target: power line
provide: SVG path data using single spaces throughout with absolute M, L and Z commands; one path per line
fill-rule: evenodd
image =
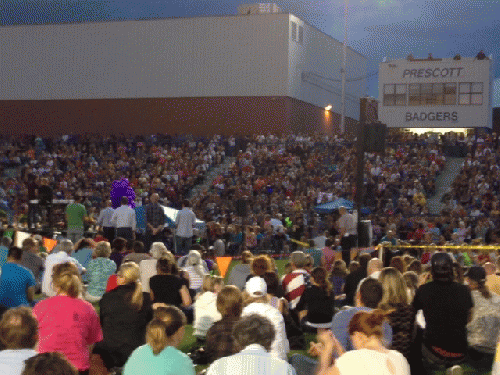
M 369 73 L 363 76 L 347 79 L 346 78 L 346 82 L 353 82 L 363 80 L 378 74 L 378 70 Z M 341 80 L 327 77 L 325 77 L 317 73 L 310 71 L 308 72 L 304 72 L 305 74 L 309 74 L 328 81 L 337 82 L 341 82 Z
M 313 86 L 317 87 L 326 91 L 330 93 L 340 97 L 341 95 L 340 93 L 327 88 L 319 84 L 317 84 L 311 81 L 306 81 Z M 351 95 L 350 94 L 346 94 L 346 99 L 354 103 L 359 103 L 359 98 Z

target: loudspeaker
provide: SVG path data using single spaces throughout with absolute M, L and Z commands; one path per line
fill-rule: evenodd
M 370 123 L 363 126 L 364 135 L 363 139 L 364 147 L 364 152 L 385 152 L 386 125 L 381 123 Z
M 245 217 L 248 215 L 247 210 L 247 200 L 243 199 L 238 199 L 236 202 L 236 209 L 237 215 L 241 217 Z
M 359 222 L 358 231 L 358 247 L 370 247 L 372 243 L 372 228 L 371 221 L 369 220 L 363 220 Z

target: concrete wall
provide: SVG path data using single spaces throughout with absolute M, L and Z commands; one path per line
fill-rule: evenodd
M 313 27 L 291 14 L 289 20 L 290 25 L 288 78 L 289 82 L 289 96 L 315 105 L 323 108 L 330 104 L 334 112 L 341 113 L 341 70 L 343 54 L 343 44 Z M 346 116 L 359 120 L 359 98 L 366 95 L 367 79 L 363 79 L 358 81 L 346 83 Z M 367 75 L 367 58 L 348 47 L 347 54 L 346 77 L 350 78 L 361 77 Z M 293 24 L 303 28 L 303 38 L 301 42 L 293 39 Z M 337 80 L 338 82 L 323 79 L 308 73 L 312 72 L 320 76 Z
M 0 127 L 5 135 L 18 135 L 29 134 L 47 136 L 90 133 L 95 134 L 142 134 L 146 135 L 155 133 L 208 135 L 219 134 L 230 135 L 237 134 L 246 135 L 271 133 L 278 134 L 300 133 L 309 134 L 331 134 L 339 131 L 340 115 L 293 98 L 285 97 L 207 97 L 203 98 L 162 98 L 116 99 L 52 100 L 28 101 L 0 101 Z M 347 118 L 345 131 L 349 132 L 355 123 L 354 119 Z
M 7 134 L 123 133 L 132 134 L 148 134 L 156 132 L 204 134 L 240 134 L 301 132 L 310 133 L 319 132 L 330 133 L 338 131 L 340 119 L 340 82 L 332 83 L 312 77 L 305 81 L 303 72 L 314 72 L 323 76 L 340 78 L 342 44 L 288 13 L 273 14 L 93 23 L 79 24 L 0 27 L 0 128 Z M 359 116 L 359 97 L 365 94 L 366 81 L 347 84 L 348 98 L 346 102 L 347 130 Z M 349 49 L 347 77 L 366 75 L 366 58 Z M 303 26 L 303 43 L 291 40 L 291 20 Z M 331 112 L 323 110 L 328 103 L 334 105 Z
M 489 60 L 476 60 L 470 57 L 462 57 L 460 61 L 449 58 L 440 60 L 426 60 L 410 61 L 405 59 L 381 63 L 379 71 L 379 119 L 390 127 L 415 128 L 431 128 L 435 127 L 452 128 L 492 127 L 491 116 L 492 112 L 491 93 L 492 72 L 491 67 L 493 62 Z M 457 92 L 460 82 L 483 82 L 483 105 L 458 105 L 458 97 L 456 105 L 424 106 L 385 106 L 383 101 L 384 93 L 384 84 L 438 83 L 457 83 Z
M 35 100 L 161 97 L 263 96 L 286 96 L 287 91 L 288 47 L 288 14 L 260 15 L 193 18 L 55 25 L 0 27 L 0 79 L 1 85 L 0 100 Z

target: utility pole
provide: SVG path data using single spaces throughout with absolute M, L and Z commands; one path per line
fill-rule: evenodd
M 343 53 L 343 57 L 341 71 L 341 77 L 342 81 L 341 85 L 341 112 L 340 133 L 344 135 L 345 129 L 345 112 L 346 76 L 347 54 L 347 26 L 348 8 L 348 4 L 349 0 L 344 0 L 344 30 Z
M 364 146 L 365 140 L 364 141 L 365 134 L 364 127 L 365 129 L 366 115 L 365 106 L 363 106 L 363 100 L 367 100 L 365 98 L 361 98 L 360 107 L 360 120 L 357 126 L 357 139 L 356 146 L 357 160 L 356 187 L 356 195 L 355 199 L 356 207 L 358 211 L 357 219 L 358 229 L 361 219 L 361 210 L 363 202 L 364 192 L 364 158 L 365 150 Z
M 369 113 L 371 98 L 360 98 L 360 119 L 357 130 L 357 143 L 356 147 L 357 155 L 356 193 L 355 201 L 358 212 L 357 224 L 358 226 L 358 245 L 361 238 L 361 232 L 364 230 L 368 231 L 367 227 L 361 228 L 361 211 L 363 206 L 365 190 L 364 185 L 365 152 L 379 152 L 383 154 L 385 150 L 385 142 L 386 126 L 378 122 L 371 112 L 369 117 Z

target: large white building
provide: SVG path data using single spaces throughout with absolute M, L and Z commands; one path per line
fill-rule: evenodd
M 482 60 L 470 57 L 457 58 L 405 59 L 384 62 L 380 64 L 379 75 L 379 119 L 389 127 L 406 128 L 459 128 L 492 127 L 492 97 L 493 61 L 489 58 Z
M 189 132 L 193 134 L 275 132 L 333 132 L 338 126 L 340 109 L 342 44 L 292 14 L 280 12 L 276 6 L 262 5 L 241 7 L 238 15 L 228 16 L 69 24 L 0 27 L 0 94 L 1 128 L 8 132 L 79 132 L 108 133 L 120 131 L 127 133 L 149 133 L 158 131 L 173 133 Z M 349 125 L 359 118 L 359 98 L 366 94 L 366 78 L 347 84 L 346 114 Z M 367 58 L 348 48 L 347 78 L 366 75 Z M 331 111 L 324 111 L 327 105 L 332 105 Z

